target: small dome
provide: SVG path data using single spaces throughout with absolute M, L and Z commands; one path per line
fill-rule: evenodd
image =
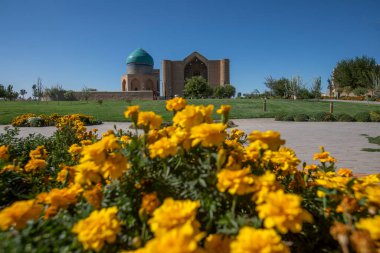
M 151 55 L 141 48 L 134 50 L 128 57 L 126 63 L 129 64 L 134 63 L 148 65 L 153 66 L 154 64 L 153 57 L 152 59 Z

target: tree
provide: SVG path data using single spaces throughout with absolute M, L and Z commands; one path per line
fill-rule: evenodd
M 13 91 L 13 85 L 8 85 L 6 89 L 6 92 L 5 97 L 9 100 L 13 100 L 17 99 L 18 95 L 18 92 Z
M 334 69 L 332 76 L 333 81 L 335 90 L 341 92 L 343 87 L 349 86 L 353 89 L 360 87 L 371 89 L 371 77 L 372 73 L 380 74 L 380 70 L 376 63 L 375 59 L 365 56 L 361 57 L 357 57 L 353 59 L 348 59 L 339 61 Z
M 60 84 L 58 84 L 50 88 L 45 89 L 45 93 L 51 100 L 56 101 L 60 101 L 64 100 L 64 93 L 66 92 L 62 87 Z
M 293 98 L 293 99 L 297 99 L 297 97 L 301 89 L 305 88 L 302 80 L 300 76 L 296 76 L 289 79 L 287 83 L 285 85 L 285 95 Z
M 20 94 L 24 100 L 24 97 L 27 93 L 28 92 L 24 89 L 21 89 L 20 92 Z
M 310 94 L 315 98 L 321 98 L 321 91 L 322 87 L 321 82 L 321 78 L 320 76 L 316 78 L 315 78 L 312 85 Z
M 88 100 L 90 96 L 91 89 L 87 87 L 84 85 L 82 89 L 82 97 L 85 101 L 89 101 Z
M 4 86 L 5 85 L 0 84 L 0 98 L 5 98 L 6 96 L 6 90 Z
M 184 90 L 184 96 L 187 98 L 206 98 L 211 95 L 212 95 L 213 91 L 209 84 L 207 83 L 206 79 L 201 76 L 193 76 L 192 78 L 188 79 L 186 79 Z
M 219 86 L 215 88 L 214 92 L 214 96 L 218 98 L 229 98 L 234 97 L 236 92 L 236 88 L 233 86 L 229 84 L 224 85 L 226 86 Z
M 43 96 L 43 88 L 42 79 L 38 77 L 37 82 L 37 83 L 32 86 L 33 92 L 33 97 L 39 101 L 40 101 Z
M 289 83 L 289 81 L 288 79 L 283 77 L 279 79 L 275 79 L 271 76 L 270 76 L 266 78 L 264 83 L 271 91 L 274 96 L 284 97 L 285 98 L 289 96 L 289 94 L 287 94 L 287 87 Z

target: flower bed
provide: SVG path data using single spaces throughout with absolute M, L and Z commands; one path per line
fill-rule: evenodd
M 52 137 L 32 136 L 22 139 L 17 137 L 17 130 L 8 129 L 7 133 L 0 135 L 0 230 L 1 250 L 5 252 L 80 252 L 90 250 L 98 252 L 263 252 L 335 252 L 344 251 L 373 252 L 380 247 L 380 203 L 380 175 L 370 175 L 359 178 L 354 177 L 349 169 L 341 169 L 335 172 L 335 158 L 322 148 L 314 156 L 315 164 L 302 164 L 290 148 L 285 147 L 279 133 L 273 131 L 245 133 L 237 129 L 226 131 L 230 106 L 223 106 L 217 111 L 221 116 L 221 123 L 212 123 L 213 106 L 186 105 L 186 101 L 180 98 L 167 101 L 167 109 L 173 111 L 173 125 L 161 127 L 162 118 L 154 113 L 140 111 L 138 106 L 130 106 L 124 114 L 138 127 L 132 132 L 121 129 L 110 130 L 101 136 L 97 135 L 95 130 L 90 132 L 79 122 L 67 118 L 58 125 L 58 129 Z
M 62 121 L 65 121 L 67 117 L 72 121 L 79 121 L 86 125 L 95 125 L 103 123 L 92 116 L 82 114 L 78 114 L 66 115 L 63 116 L 56 114 L 47 115 L 43 114 L 37 116 L 36 114 L 29 113 L 27 114 L 20 115 L 13 119 L 11 123 L 15 127 L 35 127 L 54 126 Z

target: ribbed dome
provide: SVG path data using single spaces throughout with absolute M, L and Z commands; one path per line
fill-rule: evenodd
M 128 64 L 135 63 L 140 64 L 144 64 L 152 66 L 154 65 L 154 63 L 153 59 L 150 54 L 147 53 L 144 49 L 140 48 L 135 50 L 128 56 L 126 63 Z

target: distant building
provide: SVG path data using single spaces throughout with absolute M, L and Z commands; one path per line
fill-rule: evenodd
M 153 99 L 160 95 L 160 69 L 153 69 L 154 64 L 153 58 L 143 49 L 140 48 L 133 51 L 128 57 L 126 62 L 127 66 L 127 74 L 121 77 L 121 87 L 122 91 L 153 91 Z
M 226 84 L 230 84 L 230 68 L 229 59 L 215 60 L 209 60 L 198 52 L 194 52 L 182 60 L 178 61 L 167 60 L 163 60 L 162 64 L 163 86 L 163 96 L 170 98 L 176 95 L 182 96 L 186 79 L 196 76 L 201 76 L 205 78 L 212 87 L 222 86 Z

